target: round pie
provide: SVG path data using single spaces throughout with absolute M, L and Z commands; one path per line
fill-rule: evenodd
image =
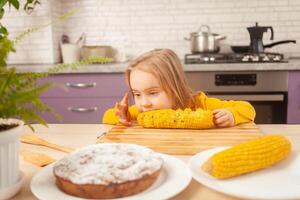
M 63 191 L 68 194 L 79 197 L 94 199 L 101 199 L 118 198 L 128 196 L 142 192 L 151 186 L 158 177 L 162 169 L 163 164 L 163 160 L 159 153 L 157 153 L 146 147 L 133 144 L 119 143 L 101 143 L 87 146 L 76 150 L 72 152 L 54 164 L 53 172 L 56 179 L 56 185 Z

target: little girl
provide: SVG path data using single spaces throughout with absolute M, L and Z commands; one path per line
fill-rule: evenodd
M 255 117 L 255 111 L 249 102 L 241 101 L 224 101 L 214 98 L 209 98 L 202 92 L 193 92 L 187 83 L 181 62 L 177 55 L 171 49 L 162 49 L 158 50 L 153 50 L 140 56 L 129 64 L 125 73 L 127 82 L 134 98 L 135 105 L 128 107 L 128 96 L 126 92 L 121 102 L 116 103 L 115 108 L 108 109 L 103 116 L 103 123 L 110 124 L 114 124 L 121 123 L 125 125 L 130 125 L 136 120 L 139 113 L 146 111 L 160 109 L 181 109 L 190 108 L 193 110 L 200 108 L 213 111 L 214 123 L 217 127 L 230 127 L 242 123 L 253 121 Z

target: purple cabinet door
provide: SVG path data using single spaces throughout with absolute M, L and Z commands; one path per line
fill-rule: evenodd
M 114 107 L 115 103 L 123 97 L 111 98 L 113 97 L 103 97 L 101 98 L 55 98 L 43 99 L 43 101 L 53 108 L 58 113 L 63 117 L 62 121 L 58 121 L 52 114 L 48 113 L 43 114 L 42 117 L 49 123 L 79 123 L 83 124 L 90 123 L 102 123 L 102 117 L 105 111 L 109 108 Z
M 289 124 L 300 123 L 300 71 L 293 71 L 289 72 L 288 91 L 288 118 L 287 120 Z
M 110 73 L 106 74 L 59 74 L 48 77 L 42 80 L 45 82 L 50 82 L 55 83 L 56 87 L 50 89 L 44 93 L 43 93 L 42 97 L 92 97 L 120 96 L 122 96 L 127 89 L 127 85 L 125 81 L 124 74 L 120 73 Z
M 55 109 L 63 118 L 63 122 L 59 122 L 52 114 L 48 113 L 43 114 L 42 117 L 49 123 L 101 123 L 102 116 L 108 108 L 114 107 L 115 103 L 121 100 L 124 94 L 128 89 L 123 73 L 100 73 L 96 74 L 59 74 L 45 78 L 42 82 L 52 82 L 60 86 L 46 91 L 41 97 L 44 102 Z

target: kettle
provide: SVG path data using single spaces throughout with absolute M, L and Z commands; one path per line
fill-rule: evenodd
M 251 53 L 263 53 L 264 51 L 264 47 L 262 39 L 263 39 L 263 34 L 268 31 L 269 28 L 271 31 L 271 38 L 269 39 L 273 40 L 274 36 L 273 29 L 271 26 L 258 26 L 258 22 L 256 22 L 256 25 L 251 27 L 248 27 L 247 29 L 250 35 L 250 49 L 249 49 Z

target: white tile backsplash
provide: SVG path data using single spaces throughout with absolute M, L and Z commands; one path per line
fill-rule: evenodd
M 8 59 L 8 63 L 12 64 L 31 63 L 53 63 L 59 60 L 54 60 L 53 47 L 54 47 L 52 34 L 53 26 L 48 26 L 38 31 L 29 34 L 16 45 L 16 53 L 9 54 Z M 22 10 L 24 3 L 20 5 L 20 10 L 16 11 L 12 6 L 10 9 L 6 5 L 5 12 L 5 16 L 3 20 L 3 24 L 8 28 L 10 38 L 13 39 L 21 33 L 29 29 L 35 27 L 42 27 L 46 25 L 52 21 L 52 16 L 53 14 L 50 9 L 50 6 L 59 0 L 50 1 L 42 0 L 42 6 L 37 5 L 33 12 L 31 14 L 27 14 L 24 10 Z
M 60 0 L 42 1 L 42 5 L 36 7 L 32 14 L 28 15 L 23 11 L 8 11 L 3 22 L 8 28 L 13 36 L 31 26 L 40 26 L 73 9 L 79 9 L 76 14 L 63 22 L 55 24 L 37 34 L 32 34 L 29 40 L 25 40 L 17 46 L 17 53 L 9 56 L 9 63 L 51 63 L 60 61 L 59 43 L 62 34 L 68 34 L 72 42 L 76 41 L 83 31 L 87 35 L 86 45 L 111 45 L 124 51 L 129 55 L 134 56 L 154 48 L 170 48 L 175 50 L 181 57 L 190 52 L 189 42 L 184 40 L 190 33 L 198 30 L 201 24 L 208 24 L 213 32 L 228 36 L 220 45 L 249 45 L 249 36 L 246 27 L 254 25 L 257 20 L 261 26 L 272 26 L 274 30 L 274 41 L 290 39 L 298 40 L 298 44 L 287 44 L 274 47 L 270 50 L 284 53 L 289 56 L 295 56 L 300 54 L 300 0 L 294 0 L 171 0 Z M 264 38 L 264 44 L 270 43 L 270 33 L 265 33 Z

